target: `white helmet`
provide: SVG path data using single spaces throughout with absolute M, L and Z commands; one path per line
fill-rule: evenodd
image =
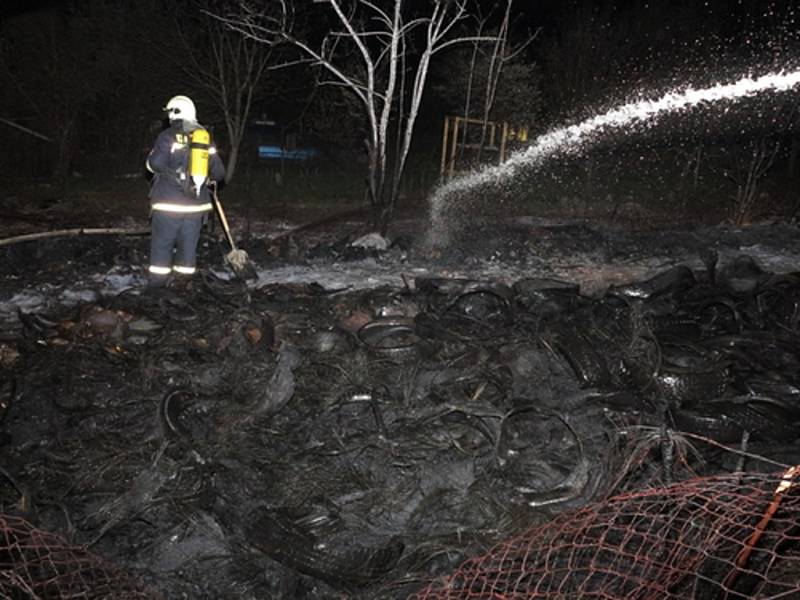
M 168 114 L 169 121 L 179 120 L 183 120 L 192 122 L 196 122 L 196 109 L 194 103 L 189 97 L 182 95 L 177 95 L 169 99 L 164 109 Z

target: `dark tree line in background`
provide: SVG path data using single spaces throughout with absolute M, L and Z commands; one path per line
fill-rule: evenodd
M 247 124 L 262 114 L 283 123 L 294 123 L 313 134 L 334 169 L 364 168 L 365 189 L 383 208 L 396 197 L 406 160 L 415 168 L 438 153 L 443 116 L 450 114 L 528 124 L 533 134 L 614 104 L 643 89 L 663 90 L 676 85 L 703 85 L 750 70 L 797 66 L 797 27 L 793 1 L 744 2 L 733 16 L 729 2 L 684 0 L 645 3 L 633 1 L 482 0 L 405 2 L 402 22 L 411 24 L 445 5 L 465 8 L 446 39 L 461 38 L 464 43 L 445 46 L 429 61 L 425 91 L 414 105 L 414 66 L 426 48 L 423 28 L 403 39 L 394 92 L 405 101 L 379 108 L 372 117 L 388 119 L 384 133 L 365 117 L 361 83 L 373 76 L 376 103 L 391 71 L 371 68 L 363 59 L 385 40 L 364 38 L 365 47 L 340 45 L 335 53 L 324 37 L 343 22 L 331 8 L 337 5 L 359 31 L 370 31 L 374 23 L 360 19 L 357 0 L 301 2 L 200 0 L 65 0 L 35 4 L 0 19 L 0 130 L 10 151 L 0 154 L 0 167 L 5 178 L 62 178 L 74 175 L 113 176 L 140 172 L 147 149 L 162 123 L 159 109 L 170 96 L 186 92 L 196 101 L 201 122 L 212 128 L 235 181 L 240 160 L 254 156 L 247 144 Z M 333 81 L 323 62 L 301 51 L 294 39 L 323 49 L 355 86 Z M 255 35 L 243 25 L 256 12 L 281 22 L 281 35 Z M 415 133 L 407 148 L 404 143 L 410 110 L 414 110 Z M 797 151 L 793 136 L 787 147 L 792 170 Z M 796 123 L 796 106 L 785 107 L 788 123 Z M 390 15 L 394 3 L 386 0 L 375 3 Z M 400 170 L 388 164 L 402 156 Z M 387 56 L 375 53 L 374 66 Z
M 701 88 L 734 81 L 742 76 L 800 69 L 800 8 L 791 0 L 765 0 L 757 2 L 730 2 L 726 0 L 647 2 L 626 1 L 590 3 L 568 0 L 548 18 L 553 35 L 545 37 L 539 47 L 539 68 L 548 75 L 543 79 L 546 121 L 573 122 L 632 99 L 657 98 L 662 92 L 688 87 Z M 654 195 L 660 202 L 703 205 L 718 199 L 733 222 L 741 224 L 782 204 L 796 218 L 800 213 L 800 195 L 796 191 L 800 178 L 800 90 L 773 97 L 767 94 L 742 106 L 704 106 L 695 111 L 694 118 L 684 119 L 680 115 L 664 117 L 659 127 L 639 132 L 627 139 L 615 139 L 613 148 L 602 148 L 583 162 L 584 193 L 603 194 L 600 178 L 613 185 L 633 169 L 643 174 L 636 192 L 615 198 L 618 204 L 637 195 L 647 198 L 647 186 L 659 190 Z
M 21 177 L 60 177 L 78 173 L 89 175 L 116 175 L 139 171 L 149 146 L 162 124 L 160 109 L 171 95 L 187 93 L 195 100 L 202 123 L 213 126 L 233 161 L 243 134 L 244 122 L 256 102 L 264 102 L 279 96 L 274 81 L 267 82 L 265 75 L 270 52 L 246 43 L 239 35 L 229 35 L 208 12 L 226 3 L 201 0 L 182 2 L 166 0 L 73 0 L 46 5 L 0 22 L 0 115 L 15 143 L 16 155 L 13 164 Z M 36 136 L 25 133 L 27 129 L 42 135 Z
M 145 2 L 133 0 L 127 2 L 67 2 L 47 7 L 4 20 L 0 40 L 0 116 L 49 138 L 49 142 L 5 129 L 5 136 L 15 151 L 3 155 L 5 172 L 26 176 L 66 176 L 74 169 L 90 165 L 99 172 L 109 173 L 131 168 L 131 155 L 137 156 L 148 127 L 146 113 L 141 109 L 152 102 L 160 59 L 155 47 L 148 43 L 147 24 L 151 18 Z
M 551 113 L 561 118 L 625 99 L 625 95 L 642 88 L 655 90 L 690 85 L 701 87 L 751 71 L 796 68 L 800 19 L 800 12 L 792 0 L 760 0 L 755 2 L 723 0 L 681 0 L 642 2 L 635 0 L 588 2 L 565 0 L 548 20 L 551 34 L 543 37 L 538 53 L 540 67 L 549 74 L 546 87 Z

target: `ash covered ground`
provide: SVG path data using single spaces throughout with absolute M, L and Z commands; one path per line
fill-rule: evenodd
M 18 516 L 102 557 L 143 581 L 156 598 L 406 598 L 468 558 L 565 510 L 622 492 L 738 469 L 773 471 L 800 462 L 797 443 L 800 412 L 800 230 L 788 224 L 665 230 L 613 229 L 592 221 L 528 218 L 466 230 L 445 248 L 424 248 L 425 221 L 396 222 L 388 249 L 375 248 L 358 223 L 341 221 L 314 228 L 278 228 L 242 242 L 259 271 L 257 280 L 239 280 L 224 266 L 225 245 L 210 233 L 203 239 L 200 263 L 205 268 L 189 288 L 154 295 L 143 290 L 148 236 L 67 236 L 0 246 L 0 394 L 3 407 L 0 488 L 1 512 Z

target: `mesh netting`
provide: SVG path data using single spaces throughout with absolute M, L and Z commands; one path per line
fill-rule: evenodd
M 666 598 L 733 599 L 800 598 L 800 466 L 779 474 L 739 474 L 689 480 L 664 488 L 621 495 L 575 512 L 564 513 L 547 524 L 498 545 L 484 555 L 465 562 L 447 579 L 435 582 L 416 595 L 416 600 L 467 599 L 662 599 Z
M 69 544 L 57 535 L 37 529 L 23 519 L 7 515 L 0 515 L 0 598 L 24 598 L 28 600 L 41 600 L 61 598 L 73 598 L 129 600 L 156 600 L 159 596 L 146 588 L 132 577 L 90 552 L 84 547 Z

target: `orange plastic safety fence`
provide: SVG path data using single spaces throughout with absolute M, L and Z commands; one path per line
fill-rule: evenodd
M 81 598 L 127 600 L 154 600 L 160 597 L 129 575 L 80 546 L 71 545 L 58 535 L 37 529 L 23 519 L 7 515 L 0 515 L 0 598 L 24 598 L 28 600 L 46 600 L 64 598 Z
M 452 575 L 415 594 L 416 600 L 468 599 L 503 600 L 521 599 L 606 600 L 689 598 L 722 600 L 779 599 L 800 599 L 800 467 L 776 474 L 737 474 L 689 480 L 668 487 L 621 495 L 574 512 L 564 513 L 547 524 L 493 547 L 486 555 L 468 560 Z

